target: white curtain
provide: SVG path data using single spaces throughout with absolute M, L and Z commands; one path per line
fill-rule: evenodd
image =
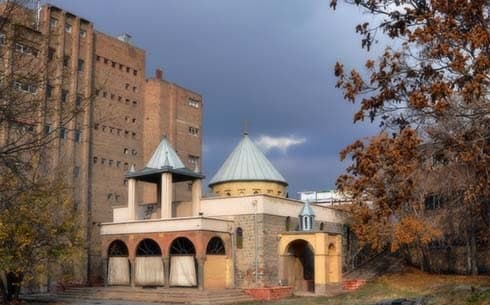
M 164 274 L 162 258 L 158 256 L 151 256 L 149 257 L 136 257 L 135 264 L 135 283 L 142 286 L 149 285 L 155 285 L 164 286 Z
M 130 283 L 129 266 L 129 262 L 127 257 L 110 257 L 108 265 L 108 285 L 129 285 Z
M 188 256 L 171 256 L 170 267 L 170 286 L 197 286 L 196 268 L 195 266 L 194 255 Z

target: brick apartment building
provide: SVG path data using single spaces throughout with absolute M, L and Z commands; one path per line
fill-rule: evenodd
M 1 38 L 2 46 L 2 73 L 16 75 L 15 63 L 27 58 L 36 70 L 40 72 L 38 85 L 28 85 L 26 78 L 18 82 L 19 89 L 44 101 L 46 109 L 61 109 L 67 105 L 73 105 L 83 110 L 65 124 L 59 124 L 62 120 L 56 112 L 44 115 L 39 127 L 48 132 L 55 130 L 58 134 L 49 153 L 49 170 L 60 169 L 74 189 L 73 195 L 76 209 L 80 212 L 87 242 L 83 266 L 76 272 L 84 280 L 97 280 L 100 271 L 99 224 L 112 220 L 113 206 L 125 205 L 127 201 L 127 188 L 124 174 L 132 165 L 141 168 L 165 135 L 187 167 L 201 169 L 202 95 L 164 80 L 162 70 L 157 70 L 153 78 L 147 79 L 145 68 L 146 55 L 144 50 L 133 45 L 128 34 L 116 38 L 97 31 L 92 22 L 51 5 L 47 4 L 35 10 L 17 7 L 2 28 Z M 175 200 L 184 200 L 190 197 L 189 185 L 176 185 Z M 8 140 L 13 127 L 4 123 L 0 130 L 0 144 L 4 145 Z M 156 194 L 140 192 L 139 204 L 156 202 Z

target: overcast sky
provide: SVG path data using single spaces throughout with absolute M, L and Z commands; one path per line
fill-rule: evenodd
M 330 1 L 246 0 L 241 1 L 221 0 L 137 0 L 52 0 L 51 3 L 92 21 L 98 30 L 115 36 L 125 32 L 132 35 L 134 44 L 147 51 L 147 74 L 152 75 L 155 68 L 162 67 L 167 80 L 202 94 L 204 99 L 203 134 L 204 138 L 203 157 L 203 171 L 208 181 L 241 138 L 244 120 L 248 121 L 250 137 L 258 144 L 289 183 L 289 197 L 296 197 L 298 191 L 334 189 L 336 178 L 349 164 L 339 161 L 339 151 L 356 139 L 375 133 L 377 129 L 373 124 L 352 125 L 352 119 L 356 106 L 343 101 L 341 91 L 335 88 L 333 66 L 338 59 L 348 67 L 360 67 L 371 54 L 361 51 L 359 37 L 355 35 L 354 25 L 367 18 L 357 8 L 342 5 L 334 12 L 328 6 Z

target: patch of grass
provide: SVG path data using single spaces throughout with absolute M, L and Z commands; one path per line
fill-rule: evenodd
M 408 270 L 407 272 L 396 274 L 382 276 L 368 283 L 363 287 L 357 291 L 343 294 L 332 297 L 294 297 L 287 299 L 277 301 L 269 302 L 269 304 L 280 305 L 368 305 L 375 304 L 381 300 L 390 299 L 403 298 L 414 299 L 418 297 L 427 297 L 428 305 L 490 305 L 490 277 L 486 276 L 473 276 L 439 275 L 429 274 L 416 270 Z M 252 302 L 243 304 L 252 305 L 265 304 L 263 302 Z

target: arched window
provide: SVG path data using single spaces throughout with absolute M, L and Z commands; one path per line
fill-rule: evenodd
M 238 227 L 236 230 L 236 248 L 238 249 L 242 249 L 243 247 L 243 231 L 241 227 Z
M 195 254 L 196 252 L 195 248 L 192 242 L 188 239 L 184 237 L 179 237 L 173 241 L 170 247 L 170 251 L 169 251 L 171 255 L 182 255 Z
M 290 224 L 291 226 L 290 222 L 291 222 L 290 216 L 287 216 L 285 222 L 285 231 L 290 231 Z
M 150 239 L 144 239 L 139 243 L 137 248 L 136 251 L 136 256 L 161 256 L 161 250 L 159 246 L 154 240 Z
M 206 251 L 206 254 L 215 255 L 225 255 L 225 249 L 223 241 L 218 237 L 213 237 L 208 243 Z
M 108 256 L 111 257 L 127 257 L 129 254 L 128 248 L 127 247 L 123 241 L 119 240 L 114 240 L 110 245 L 108 251 Z
M 324 229 L 324 224 L 322 221 L 320 224 L 320 231 L 323 231 Z

